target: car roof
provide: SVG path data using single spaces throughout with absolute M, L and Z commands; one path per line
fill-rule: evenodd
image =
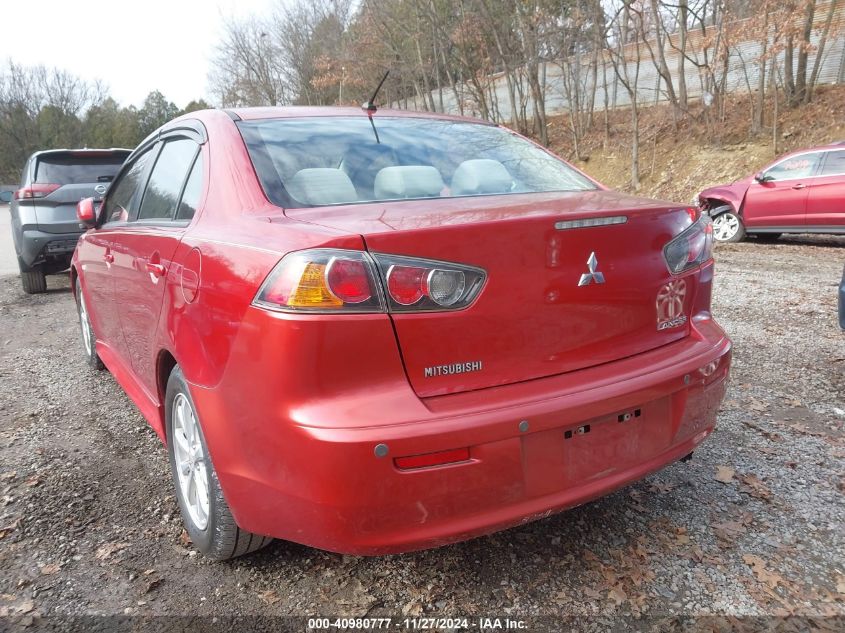
M 274 107 L 229 108 L 224 110 L 231 118 L 246 121 L 268 119 L 318 117 L 356 117 L 367 116 L 368 112 L 361 107 L 335 106 L 282 106 Z M 374 118 L 380 117 L 421 118 L 493 125 L 497 124 L 474 118 L 440 113 L 384 108 L 380 108 L 372 113 Z
M 797 149 L 782 155 L 782 157 L 811 152 L 820 151 L 827 151 L 845 148 L 845 141 L 837 141 L 824 145 Z

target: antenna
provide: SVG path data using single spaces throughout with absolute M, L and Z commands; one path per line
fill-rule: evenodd
M 378 85 L 369 101 L 362 104 L 362 109 L 366 111 L 370 117 L 376 110 L 377 112 L 377 107 L 375 101 L 378 94 L 388 76 L 390 71 L 388 70 L 384 75 Z

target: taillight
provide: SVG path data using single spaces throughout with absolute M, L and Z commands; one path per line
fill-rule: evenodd
M 291 253 L 283 258 L 263 283 L 253 302 L 258 307 L 279 311 L 333 313 L 342 312 L 411 312 L 457 310 L 469 306 L 479 294 L 487 274 L 481 269 L 454 263 L 338 249 L 314 249 Z
M 390 312 L 457 310 L 469 306 L 478 295 L 485 281 L 486 273 L 482 269 L 454 263 L 381 254 L 372 255 L 386 281 L 386 293 Z
M 46 196 L 60 188 L 61 184 L 53 184 L 35 183 L 17 190 L 14 195 L 14 198 L 18 200 L 25 199 L 33 199 L 46 197 Z
M 263 283 L 254 301 L 255 305 L 273 310 L 327 312 L 384 312 L 383 302 L 380 295 L 375 265 L 365 252 L 329 249 L 316 249 L 292 253 L 283 258 Z
M 712 255 L 712 223 L 709 216 L 702 215 L 699 219 L 664 246 L 664 257 L 669 270 L 674 274 L 679 274 L 691 268 L 699 266 L 710 259 Z

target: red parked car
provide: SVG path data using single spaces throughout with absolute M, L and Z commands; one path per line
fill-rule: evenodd
M 714 236 L 717 241 L 739 242 L 749 233 L 761 239 L 775 240 L 783 233 L 812 233 L 845 234 L 845 142 L 822 147 L 796 151 L 781 157 L 759 172 L 730 184 L 706 189 L 699 196 L 699 204 L 713 219 Z
M 97 211 L 91 199 L 79 203 L 79 218 L 89 226 L 73 258 L 72 277 L 88 361 L 108 367 L 168 447 L 177 496 L 188 532 L 198 549 L 219 560 L 254 550 L 276 537 L 338 552 L 376 554 L 435 547 L 530 521 L 597 498 L 689 455 L 713 429 L 729 372 L 731 343 L 709 312 L 713 270 L 710 220 L 693 209 L 613 193 L 535 144 L 501 127 L 467 119 L 387 111 L 365 113 L 356 109 L 277 108 L 195 112 L 165 126 L 134 150 Z

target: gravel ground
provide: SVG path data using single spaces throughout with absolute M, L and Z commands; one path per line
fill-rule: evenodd
M 228 563 L 210 564 L 194 553 L 185 538 L 171 488 L 165 450 L 108 372 L 92 372 L 83 363 L 75 313 L 65 276 L 51 278 L 48 294 L 24 296 L 15 277 L 0 277 L 0 624 L 35 625 L 59 616 L 92 615 L 237 616 L 241 615 L 498 616 L 525 618 L 583 616 L 600 631 L 621 615 L 663 625 L 690 616 L 845 616 L 845 335 L 837 329 L 834 291 L 845 261 L 845 238 L 792 237 L 773 245 L 750 242 L 718 248 L 714 312 L 735 342 L 734 373 L 717 429 L 689 463 L 680 463 L 597 502 L 499 534 L 427 552 L 377 558 L 342 556 L 278 542 L 257 554 Z M 827 617 L 813 624 L 826 631 L 845 625 L 845 620 Z

